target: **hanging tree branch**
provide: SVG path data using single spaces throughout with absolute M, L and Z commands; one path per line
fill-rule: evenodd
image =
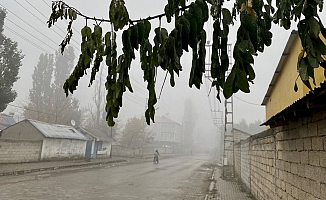
M 114 123 L 113 118 L 117 118 L 122 102 L 123 95 L 126 90 L 133 91 L 130 81 L 129 74 L 131 63 L 135 58 L 135 50 L 139 51 L 141 67 L 144 73 L 143 80 L 147 82 L 148 98 L 148 107 L 145 113 L 147 124 L 154 120 L 155 110 L 154 106 L 157 101 L 155 89 L 155 79 L 158 67 L 170 74 L 170 84 L 173 88 L 175 84 L 174 75 L 178 75 L 182 68 L 180 60 L 184 51 L 189 52 L 189 47 L 192 51 L 192 61 L 189 79 L 189 87 L 194 86 L 199 89 L 202 83 L 202 78 L 205 71 L 206 45 L 206 33 L 204 26 L 210 16 L 214 18 L 213 29 L 213 39 L 210 70 L 212 79 L 211 87 L 215 87 L 217 91 L 217 98 L 220 99 L 220 91 L 223 91 L 224 98 L 228 98 L 240 90 L 246 93 L 250 92 L 249 83 L 253 84 L 255 73 L 253 68 L 254 58 L 260 52 L 264 52 L 264 48 L 271 45 L 273 35 L 271 31 L 272 22 L 286 29 L 290 29 L 292 20 L 298 21 L 298 31 L 303 50 L 299 56 L 297 66 L 300 78 L 307 87 L 311 88 L 310 79 L 314 84 L 314 69 L 320 66 L 326 69 L 326 46 L 322 39 L 326 38 L 326 30 L 320 19 L 317 9 L 321 12 L 323 7 L 323 1 L 307 1 L 303 0 L 282 2 L 284 1 L 276 1 L 276 10 L 273 6 L 272 0 L 240 0 L 236 1 L 231 11 L 223 6 L 224 0 L 196 0 L 186 6 L 186 0 L 169 0 L 164 9 L 164 13 L 142 19 L 134 20 L 130 19 L 124 0 L 110 0 L 109 19 L 101 19 L 84 15 L 75 8 L 71 7 L 62 1 L 53 1 L 52 6 L 52 13 L 47 23 L 50 28 L 59 19 L 69 19 L 66 36 L 60 45 L 62 53 L 72 37 L 72 23 L 80 16 L 88 20 L 94 20 L 98 22 L 91 28 L 86 25 L 81 31 L 82 38 L 80 58 L 74 70 L 64 84 L 64 90 L 67 95 L 76 89 L 80 78 L 85 74 L 87 69 L 91 68 L 90 86 L 93 81 L 102 61 L 105 61 L 108 68 L 108 73 L 106 85 L 107 93 L 107 102 L 106 107 L 108 124 L 113 127 Z M 232 53 L 234 61 L 230 74 L 225 75 L 229 68 L 228 41 L 229 27 L 238 16 L 240 20 L 240 25 L 237 32 L 237 38 Z M 162 18 L 166 17 L 168 23 L 172 23 L 172 16 L 175 22 L 173 30 L 169 31 L 162 27 L 158 27 L 153 30 L 155 34 L 153 44 L 149 40 L 149 35 L 152 27 L 149 21 Z M 122 54 L 117 56 L 116 31 L 122 31 Z M 112 22 L 115 33 L 102 33 L 101 22 Z M 207 3 L 211 5 L 209 10 Z

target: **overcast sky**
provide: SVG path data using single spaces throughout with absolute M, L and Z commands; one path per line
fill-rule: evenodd
M 49 29 L 45 23 L 51 11 L 51 0 L 0 0 L 0 6 L 8 10 L 7 17 L 5 21 L 5 35 L 18 42 L 18 47 L 26 54 L 19 74 L 20 78 L 13 88 L 18 92 L 18 97 L 11 105 L 18 106 L 23 106 L 26 101 L 28 95 L 28 91 L 32 85 L 32 80 L 31 76 L 36 65 L 40 54 L 45 52 L 53 54 L 65 35 L 66 22 L 59 22 L 57 27 Z M 191 56 L 185 55 L 182 59 L 183 72 L 181 72 L 180 77 L 176 79 L 176 86 L 172 89 L 168 80 L 164 87 L 159 101 L 157 105 L 159 115 L 168 113 L 171 118 L 180 123 L 182 123 L 184 109 L 183 105 L 186 98 L 191 98 L 195 106 L 196 111 L 198 115 L 198 122 L 202 125 L 197 127 L 200 130 L 205 130 L 213 132 L 217 129 L 213 126 L 212 110 L 217 110 L 224 111 L 224 103 L 220 104 L 217 100 L 212 97 L 216 94 L 212 91 L 210 97 L 208 97 L 209 86 L 204 83 L 210 83 L 206 78 L 201 90 L 188 87 L 189 70 L 191 62 Z M 256 120 L 265 120 L 265 109 L 261 104 L 276 67 L 292 29 L 297 25 L 293 25 L 291 30 L 286 31 L 274 25 L 273 30 L 274 37 L 271 46 L 265 49 L 265 52 L 256 57 L 254 67 L 256 74 L 255 82 L 250 88 L 252 93 L 246 94 L 239 92 L 234 95 L 234 123 L 239 122 L 242 118 L 249 122 L 253 122 Z M 143 82 L 139 61 L 133 61 L 131 72 L 131 81 L 135 91 L 134 94 L 126 94 L 124 100 L 124 104 L 119 117 L 123 121 L 132 116 L 144 116 L 146 96 L 146 86 Z M 131 19 L 145 18 L 151 15 L 162 13 L 166 1 L 141 0 L 143 1 L 126 0 L 126 4 Z M 73 0 L 64 1 L 74 7 L 86 15 L 101 18 L 108 18 L 108 7 L 110 1 L 106 0 L 87 1 Z M 84 77 L 74 96 L 80 100 L 82 107 L 92 103 L 93 88 L 87 88 L 89 77 Z M 72 44 L 75 49 L 76 58 L 79 54 L 80 36 L 78 32 L 85 24 L 85 20 L 79 17 L 73 26 L 75 32 L 73 36 Z M 159 95 L 165 73 L 163 71 L 159 71 L 157 86 L 157 95 Z M 208 39 L 211 40 L 212 32 L 212 19 L 205 26 L 207 33 Z M 229 43 L 234 44 L 237 26 L 230 29 L 230 39 Z M 5 112 L 12 110 L 17 113 L 22 112 L 21 109 L 9 106 Z M 110 30 L 110 24 L 104 24 L 104 29 Z M 154 20 L 151 27 L 155 27 L 158 23 L 158 20 Z M 165 19 L 163 19 L 163 25 L 169 28 L 172 26 L 166 26 Z M 139 57 L 138 52 L 135 56 Z

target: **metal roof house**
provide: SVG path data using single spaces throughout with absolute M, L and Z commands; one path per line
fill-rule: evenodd
M 87 138 L 81 133 L 73 127 L 64 125 L 50 124 L 34 120 L 26 119 L 24 120 L 6 128 L 7 129 L 2 130 L 2 134 L 0 139 L 15 140 L 38 141 L 42 141 L 42 145 L 40 153 L 40 160 L 47 160 L 79 158 L 85 158 L 86 142 Z
M 100 130 L 96 129 L 91 129 L 79 127 L 78 126 L 77 130 L 84 134 L 88 141 L 92 141 L 91 156 L 92 158 L 103 157 L 107 157 L 111 155 L 111 145 L 116 141 L 112 138 L 106 133 Z

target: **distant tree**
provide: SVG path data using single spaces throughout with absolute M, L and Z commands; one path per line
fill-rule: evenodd
M 82 112 L 79 107 L 80 107 L 78 99 L 70 97 L 71 96 L 66 97 L 62 89 L 64 81 L 68 76 L 73 67 L 75 57 L 73 48 L 69 46 L 63 56 L 57 51 L 55 55 L 41 54 L 39 60 L 38 64 L 35 68 L 32 76 L 33 82 L 33 86 L 29 93 L 29 102 L 24 113 L 24 117 L 51 123 L 71 125 L 71 120 L 74 120 L 76 125 L 81 125 Z
M 248 132 L 249 128 L 249 127 L 245 119 L 243 117 L 239 122 L 234 124 L 234 128 L 236 128 L 240 130 L 245 132 L 250 133 Z
M 195 119 L 196 115 L 193 104 L 190 98 L 188 98 L 185 100 L 184 107 L 184 117 L 183 121 L 184 131 L 184 148 L 187 149 L 191 149 L 193 146 L 193 139 L 194 129 L 196 124 L 196 120 Z
M 121 140 L 120 142 L 122 146 L 137 148 L 143 147 L 145 144 L 149 143 L 152 138 L 152 136 L 151 132 L 146 129 L 147 127 L 144 117 L 139 118 L 135 117 L 133 117 L 128 120 L 123 129 L 121 133 Z
M 248 133 L 255 134 L 259 133 L 265 130 L 265 127 L 260 125 L 263 123 L 261 120 L 257 120 L 254 122 L 249 124 L 249 130 L 250 132 Z
M 234 128 L 236 128 L 242 131 L 252 134 L 256 134 L 265 130 L 265 128 L 259 125 L 263 124 L 261 120 L 256 120 L 255 122 L 247 124 L 246 120 L 242 118 L 240 122 L 234 124 Z
M 52 117 L 52 98 L 53 94 L 51 86 L 51 81 L 53 72 L 54 64 L 54 59 L 52 54 L 40 54 L 38 63 L 36 67 L 34 67 L 34 71 L 32 77 L 33 82 L 32 85 L 32 89 L 29 90 L 29 102 L 24 112 L 24 117 L 26 118 L 44 121 L 49 122 Z
M 24 57 L 20 49 L 19 51 L 17 42 L 13 41 L 9 38 L 8 38 L 3 34 L 4 28 L 4 20 L 6 17 L 6 11 L 0 8 L 0 112 L 6 109 L 9 103 L 13 102 L 18 94 L 12 88 L 14 83 L 19 79 L 18 75 L 19 69 L 22 64 L 21 62 Z

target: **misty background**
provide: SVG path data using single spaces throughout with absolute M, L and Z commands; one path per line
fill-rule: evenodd
M 18 94 L 17 99 L 8 106 L 4 113 L 14 112 L 16 120 L 21 118 L 24 111 L 23 107 L 28 103 L 28 95 L 32 85 L 32 76 L 34 69 L 38 62 L 40 54 L 44 53 L 55 54 L 66 33 L 67 22 L 59 21 L 52 29 L 47 28 L 46 22 L 51 12 L 51 0 L 0 0 L 0 6 L 8 11 L 5 21 L 4 34 L 18 43 L 18 47 L 25 55 L 19 73 L 20 79 L 13 85 Z M 194 132 L 195 137 L 201 138 L 209 143 L 214 143 L 219 127 L 214 126 L 213 119 L 224 115 L 224 99 L 220 102 L 215 98 L 216 94 L 215 90 L 210 90 L 210 81 L 204 77 L 201 89 L 189 88 L 188 83 L 192 55 L 184 54 L 182 61 L 183 70 L 176 79 L 176 85 L 173 89 L 167 80 L 161 91 L 164 80 L 165 72 L 158 69 L 156 92 L 158 99 L 156 115 L 165 115 L 182 125 L 185 114 L 185 100 L 190 99 L 192 103 L 195 123 Z M 233 111 L 234 123 L 250 125 L 265 121 L 265 109 L 261 104 L 291 31 L 297 27 L 294 23 L 289 31 L 274 25 L 272 29 L 273 36 L 272 45 L 256 57 L 254 67 L 256 74 L 256 78 L 250 88 L 251 92 L 247 94 L 238 91 L 233 97 Z M 143 81 L 143 76 L 139 61 L 139 52 L 135 52 L 137 58 L 132 63 L 130 74 L 134 93 L 126 92 L 123 101 L 123 105 L 119 114 L 119 123 L 125 123 L 129 118 L 144 116 L 148 93 L 146 89 L 146 85 Z M 162 13 L 167 1 L 142 0 L 144 1 L 125 0 L 130 19 L 144 18 Z M 89 1 L 65 0 L 67 4 L 77 9 L 86 16 L 108 19 L 108 8 L 110 1 L 106 0 Z M 80 107 L 95 107 L 93 99 L 94 85 L 88 88 L 90 73 L 82 78 L 77 89 L 72 96 L 80 101 Z M 81 38 L 80 30 L 85 24 L 85 20 L 79 16 L 73 24 L 74 35 L 71 42 L 76 58 L 73 62 L 77 63 Z M 231 45 L 235 43 L 238 21 L 234 26 L 230 28 L 229 41 Z M 212 40 L 212 18 L 205 25 L 207 33 L 207 40 Z M 159 20 L 152 20 L 151 38 L 153 38 L 153 29 L 159 24 Z M 112 30 L 110 24 L 103 23 L 102 27 L 104 32 Z M 171 31 L 172 26 L 167 24 L 164 17 L 161 25 Z M 121 54 L 121 39 L 118 34 L 118 50 Z M 226 7 L 231 8 L 233 2 L 225 2 Z M 209 52 L 207 48 L 207 64 L 209 64 Z M 105 70 L 101 79 L 106 80 Z M 93 22 L 89 21 L 88 26 L 92 27 Z

